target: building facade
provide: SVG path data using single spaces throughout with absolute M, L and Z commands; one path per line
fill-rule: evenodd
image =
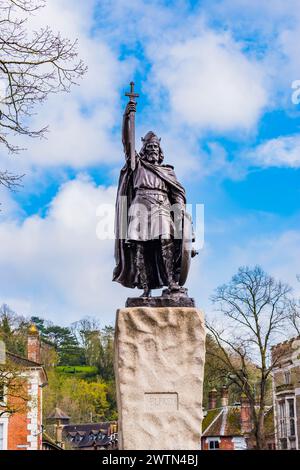
M 5 355 L 6 361 L 15 366 L 16 370 L 20 370 L 19 378 L 24 384 L 24 396 L 9 389 L 3 388 L 0 397 L 0 450 L 40 450 L 42 447 L 42 391 L 47 382 L 46 372 L 40 362 L 40 344 L 39 333 L 35 327 L 30 327 L 28 334 L 28 357 L 26 358 L 7 352 Z M 15 412 L 4 412 L 11 409 L 19 410 Z M 11 386 L 13 389 L 13 381 Z
M 272 360 L 275 365 L 273 372 L 273 393 L 274 417 L 276 448 L 284 450 L 286 449 L 299 450 L 300 426 L 300 336 L 278 344 L 272 348 Z
M 253 425 L 249 401 L 245 396 L 241 396 L 240 402 L 232 405 L 228 405 L 228 391 L 226 387 L 221 388 L 221 406 L 217 408 L 217 389 L 212 389 L 209 395 L 209 404 L 208 409 L 205 413 L 202 425 L 201 450 L 246 450 L 255 448 L 255 444 L 252 437 Z M 273 407 L 267 407 L 265 414 L 265 424 L 267 447 L 270 450 L 275 448 L 273 416 Z

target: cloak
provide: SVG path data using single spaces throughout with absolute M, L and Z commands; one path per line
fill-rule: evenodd
M 128 245 L 126 241 L 128 222 L 128 212 L 134 197 L 133 178 L 133 173 L 129 165 L 126 164 L 121 170 L 119 179 L 116 203 L 115 222 L 115 258 L 116 266 L 113 273 L 113 281 L 119 282 L 125 287 L 132 288 L 139 287 L 138 274 L 136 271 L 135 252 L 135 243 Z M 136 165 L 142 165 L 147 169 L 153 172 L 162 179 L 163 179 L 167 186 L 170 203 L 174 204 L 178 203 L 185 207 L 186 201 L 185 190 L 177 180 L 173 167 L 169 165 L 155 165 L 139 158 Z M 149 289 L 155 289 L 160 288 L 168 284 L 162 268 L 163 264 L 159 257 L 159 250 L 155 250 L 155 245 L 150 248 L 151 258 L 151 270 L 149 273 Z M 181 261 L 181 254 L 182 240 L 175 240 L 175 265 L 174 270 L 179 280 Z M 156 244 L 160 241 L 149 241 L 144 243 L 149 244 Z

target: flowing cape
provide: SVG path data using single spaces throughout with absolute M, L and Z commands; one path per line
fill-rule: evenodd
M 129 209 L 134 197 L 133 178 L 133 172 L 127 163 L 121 170 L 119 179 L 116 203 L 115 222 L 115 258 L 116 266 L 113 273 L 113 280 L 122 284 L 123 286 L 131 288 L 138 286 L 135 257 L 135 243 L 129 246 L 126 242 L 126 238 L 128 223 L 128 215 Z M 177 180 L 173 167 L 166 165 L 154 165 L 140 158 L 136 164 L 143 166 L 157 175 L 164 180 L 168 188 L 168 192 L 171 204 L 180 203 L 185 206 L 186 202 L 185 190 Z M 163 287 L 166 283 L 160 271 L 160 263 L 153 259 L 150 272 L 149 287 L 152 289 Z M 182 240 L 176 240 L 176 248 L 177 256 L 175 256 L 175 272 L 180 270 L 181 260 L 181 250 Z

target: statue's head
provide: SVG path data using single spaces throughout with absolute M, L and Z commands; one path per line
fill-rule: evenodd
M 142 148 L 140 152 L 140 157 L 145 160 L 146 160 L 150 163 L 156 164 L 160 164 L 163 162 L 164 156 L 160 144 L 161 139 L 156 136 L 152 131 L 149 131 L 142 140 L 143 144 Z

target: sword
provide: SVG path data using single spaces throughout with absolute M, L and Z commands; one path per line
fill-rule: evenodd
M 130 111 L 129 116 L 129 124 L 130 130 L 129 128 L 130 150 L 130 158 L 131 168 L 133 172 L 134 170 L 136 165 L 135 144 L 135 111 Z M 136 104 L 135 98 L 139 98 L 139 94 L 135 93 L 134 92 L 134 82 L 130 82 L 130 92 L 126 92 L 125 95 L 129 97 L 129 102 Z

